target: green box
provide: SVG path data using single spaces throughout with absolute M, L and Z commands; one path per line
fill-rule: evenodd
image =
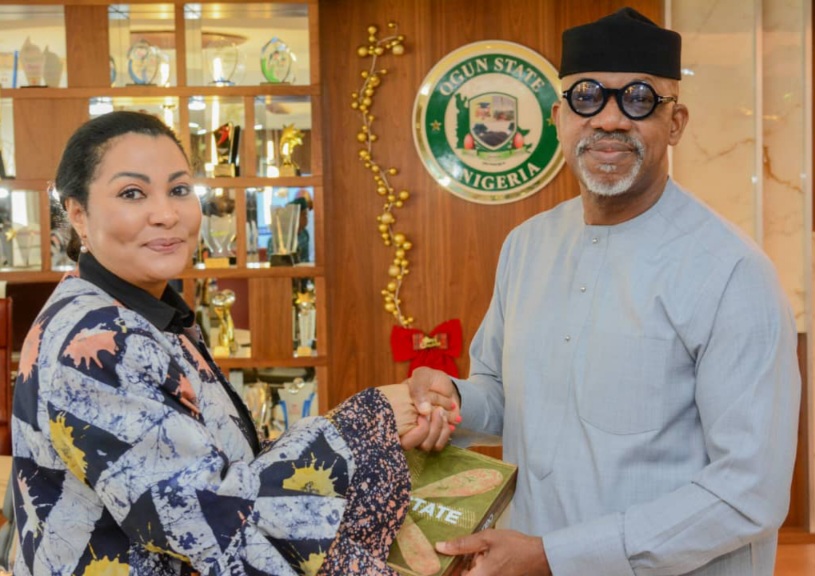
M 459 572 L 464 558 L 437 554 L 434 549 L 434 543 L 470 534 L 490 527 L 506 507 L 514 494 L 517 472 L 516 466 L 476 452 L 448 445 L 440 452 L 428 453 L 418 450 L 407 452 L 412 484 L 411 502 L 406 519 L 391 548 L 387 563 L 401 574 L 408 576 L 448 576 Z

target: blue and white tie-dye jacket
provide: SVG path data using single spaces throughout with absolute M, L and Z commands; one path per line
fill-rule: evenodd
M 197 330 L 180 334 L 161 330 L 92 283 L 73 274 L 62 279 L 35 322 L 23 346 L 14 396 L 12 428 L 14 457 L 13 480 L 19 547 L 14 569 L 15 575 L 126 575 L 393 574 L 386 564 L 387 552 L 406 512 L 409 478 L 392 411 L 381 393 L 372 388 L 356 395 L 325 416 L 303 420 L 275 442 L 254 453 L 254 430 L 247 430 L 245 409 L 197 340 Z

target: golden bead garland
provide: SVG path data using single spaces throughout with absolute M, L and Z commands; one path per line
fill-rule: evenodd
M 404 327 L 408 327 L 414 322 L 413 318 L 405 315 L 402 310 L 400 292 L 405 278 L 409 272 L 409 264 L 407 254 L 413 246 L 404 233 L 395 231 L 396 218 L 394 214 L 395 209 L 402 208 L 410 196 L 409 191 L 402 189 L 397 192 L 388 179 L 399 174 L 395 167 L 384 169 L 374 158 L 372 153 L 373 143 L 377 141 L 377 135 L 371 130 L 375 116 L 371 113 L 375 94 L 388 70 L 377 68 L 377 58 L 389 52 L 396 56 L 404 54 L 404 36 L 396 34 L 396 24 L 390 21 L 387 25 L 390 35 L 380 39 L 377 35 L 379 31 L 376 26 L 368 26 L 368 43 L 358 48 L 357 53 L 360 58 L 371 58 L 370 69 L 361 71 L 362 85 L 358 92 L 352 93 L 351 107 L 361 114 L 362 126 L 356 137 L 358 142 L 364 146 L 359 151 L 359 156 L 365 167 L 371 171 L 378 195 L 386 200 L 381 214 L 377 216 L 378 230 L 385 246 L 394 248 L 394 258 L 388 269 L 389 280 L 385 289 L 381 291 L 383 297 L 385 310 L 392 314 L 397 322 Z

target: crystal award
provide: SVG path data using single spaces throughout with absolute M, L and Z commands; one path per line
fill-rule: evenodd
M 290 83 L 294 81 L 294 62 L 296 59 L 287 44 L 277 37 L 274 37 L 262 47 L 260 61 L 262 74 L 268 83 Z
M 236 226 L 235 201 L 222 191 L 217 190 L 203 201 L 202 211 L 204 215 L 201 227 L 201 234 L 209 253 L 203 262 L 207 268 L 221 268 L 230 266 L 230 259 L 235 256 Z
M 272 206 L 270 224 L 271 232 L 271 245 L 270 264 L 275 265 L 294 265 L 296 260 L 297 236 L 300 206 L 296 204 L 288 204 L 284 206 Z
M 160 50 L 155 46 L 144 40 L 138 40 L 131 47 L 127 54 L 128 70 L 128 74 L 134 85 L 154 85 L 157 76 L 160 68 L 161 58 Z

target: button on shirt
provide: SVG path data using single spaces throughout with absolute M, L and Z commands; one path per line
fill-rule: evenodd
M 772 575 L 778 527 L 786 515 L 796 443 L 800 382 L 796 356 L 797 337 L 792 315 L 771 263 L 751 241 L 669 180 L 659 201 L 642 215 L 616 226 L 584 225 L 580 198 L 568 201 L 525 222 L 509 235 L 501 251 L 492 303 L 471 345 L 471 372 L 468 380 L 456 380 L 462 399 L 464 429 L 503 437 L 504 458 L 519 465 L 518 485 L 509 515 L 511 528 L 541 536 L 553 573 L 558 576 L 676 574 L 715 576 Z

